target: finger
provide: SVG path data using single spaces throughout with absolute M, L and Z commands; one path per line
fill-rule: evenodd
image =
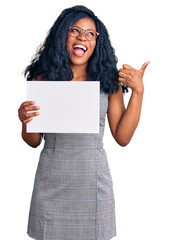
M 27 111 L 39 110 L 41 108 L 38 106 L 26 106 L 28 107 L 23 107 L 25 108 L 22 110 Z
M 123 64 L 123 68 L 126 69 L 135 69 L 133 67 L 127 64 Z
M 20 111 L 18 111 L 18 115 L 21 121 L 24 119 L 24 121 L 26 117 L 27 119 L 27 116 L 30 116 L 26 114 L 30 114 L 38 112 L 35 110 L 39 110 L 35 108 L 37 107 L 26 107 Z
M 118 78 L 119 82 L 123 83 L 127 85 L 127 82 L 125 78 L 122 78 L 120 77 Z
M 39 115 L 39 112 L 32 112 L 34 113 L 29 113 L 25 114 L 26 118 L 28 118 Z
M 144 73 L 144 72 L 146 68 L 150 62 L 151 61 L 148 61 L 144 63 L 140 69 L 143 73 Z
M 29 118 L 23 121 L 23 123 L 27 124 L 29 122 L 33 120 L 33 117 Z
M 19 114 L 19 118 L 21 122 L 23 122 L 28 119 L 32 117 L 40 115 L 39 114 L 39 112 L 28 113 L 22 112 Z
M 19 111 L 25 107 L 25 106 L 32 105 L 33 105 L 37 102 L 33 101 L 26 101 L 24 102 L 20 105 L 20 106 L 18 110 Z
M 132 70 L 133 71 L 132 69 L 121 69 L 123 68 L 119 69 L 119 72 L 122 72 L 128 75 L 129 73 L 130 75 Z
M 120 70 L 119 75 L 120 77 L 125 78 L 127 75 L 125 72 L 121 71 Z

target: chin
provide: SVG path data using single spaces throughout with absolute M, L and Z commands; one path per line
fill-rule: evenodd
M 71 64 L 74 65 L 80 66 L 83 65 L 87 65 L 88 64 L 88 60 L 90 59 L 84 59 L 80 58 L 82 59 L 70 59 Z

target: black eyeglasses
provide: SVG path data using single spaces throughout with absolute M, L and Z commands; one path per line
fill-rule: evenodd
M 69 32 L 71 35 L 72 36 L 76 38 L 80 36 L 82 34 L 82 30 L 84 30 L 85 36 L 89 41 L 91 41 L 95 40 L 98 36 L 100 34 L 92 29 L 81 29 L 80 27 L 76 26 L 72 26 L 69 28 Z

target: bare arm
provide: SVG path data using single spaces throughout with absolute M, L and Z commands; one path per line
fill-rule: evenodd
M 42 138 L 41 134 L 39 133 L 27 133 L 26 130 L 26 124 L 22 123 L 22 139 L 30 146 L 35 148 L 36 147 L 40 145 Z
M 148 63 L 148 62 L 144 64 L 140 70 L 137 70 L 128 65 L 123 65 L 124 69 L 119 70 L 119 81 L 124 83 L 129 86 L 132 90 L 132 94 L 128 104 L 127 109 L 125 109 L 123 98 L 122 88 L 120 86 L 120 89 L 118 93 L 113 93 L 115 94 L 110 95 L 109 100 L 108 115 L 108 119 L 111 131 L 113 136 L 118 143 L 122 146 L 126 146 L 130 141 L 136 129 L 139 122 L 141 111 L 142 102 L 144 89 L 143 82 L 142 80 L 145 69 L 147 67 Z

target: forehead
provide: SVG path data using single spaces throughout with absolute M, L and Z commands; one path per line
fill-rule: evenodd
M 88 17 L 84 17 L 86 18 L 82 18 L 72 25 L 75 26 L 79 26 L 81 28 L 88 29 L 92 29 L 96 30 L 95 22 L 90 18 Z

